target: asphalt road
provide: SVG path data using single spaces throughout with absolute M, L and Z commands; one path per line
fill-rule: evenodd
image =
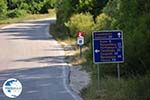
M 55 19 L 42 19 L 44 20 L 39 20 L 26 22 L 22 23 L 8 25 L 0 29 L 0 100 L 11 100 L 11 99 L 5 96 L 2 91 L 2 83 L 9 78 L 14 78 L 19 79 L 23 86 L 23 90 L 20 96 L 12 100 L 80 100 L 81 98 L 73 92 L 70 89 L 67 83 L 68 67 L 68 66 L 64 61 L 64 51 L 58 43 L 53 39 L 51 35 L 48 34 L 48 28 L 49 24 L 55 22 Z

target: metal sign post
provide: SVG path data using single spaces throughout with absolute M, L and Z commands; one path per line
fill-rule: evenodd
M 118 62 L 117 64 L 117 72 L 118 80 L 120 80 L 120 67 Z
M 100 90 L 100 67 L 101 66 L 97 65 L 97 74 L 98 72 L 97 76 L 98 74 L 97 78 L 98 82 L 97 81 L 98 86 L 98 90 Z
M 80 59 L 82 56 L 82 46 L 80 44 L 79 48 L 80 46 Z

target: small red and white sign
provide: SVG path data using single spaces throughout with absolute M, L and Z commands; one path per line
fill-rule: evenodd
M 78 32 L 77 35 L 77 37 L 84 37 L 85 33 L 83 32 Z

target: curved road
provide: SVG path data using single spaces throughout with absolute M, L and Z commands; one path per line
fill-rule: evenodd
M 13 100 L 81 100 L 81 98 L 70 90 L 68 86 L 67 81 L 68 69 L 67 71 L 68 66 L 64 61 L 64 51 L 58 43 L 53 39 L 51 35 L 48 34 L 48 27 L 50 23 L 54 23 L 56 19 L 44 19 L 42 20 L 30 21 L 22 23 L 8 25 L 0 29 L 0 100 L 11 100 L 3 94 L 2 89 L 2 83 L 9 78 L 15 78 L 20 80 L 23 86 L 23 90 L 21 95 L 15 99 Z

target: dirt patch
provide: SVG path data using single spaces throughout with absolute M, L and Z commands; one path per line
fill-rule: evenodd
M 87 71 L 81 70 L 82 66 L 74 66 L 70 68 L 71 73 L 70 76 L 70 85 L 74 91 L 78 93 L 79 95 L 80 93 L 80 91 L 88 85 L 90 81 L 90 78 L 89 73 L 85 72 Z

